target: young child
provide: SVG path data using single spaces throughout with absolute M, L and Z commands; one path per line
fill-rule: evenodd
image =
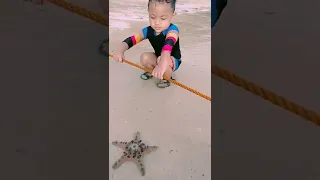
M 150 26 L 145 27 L 139 32 L 128 38 L 124 40 L 114 56 L 114 59 L 121 63 L 124 57 L 124 52 L 130 48 L 143 40 L 148 39 L 154 50 L 154 52 L 146 52 L 141 55 L 140 60 L 141 64 L 146 68 L 152 70 L 152 73 L 145 72 L 141 75 L 141 79 L 146 80 L 150 79 L 153 77 L 160 79 L 160 80 L 156 82 L 157 87 L 162 88 L 169 87 L 171 83 L 167 80 L 163 79 L 163 76 L 167 77 L 171 77 L 172 73 L 178 69 L 181 63 L 181 54 L 179 44 L 179 30 L 177 26 L 171 23 L 172 20 L 175 15 L 175 6 L 176 0 L 149 0 L 148 5 L 149 20 Z

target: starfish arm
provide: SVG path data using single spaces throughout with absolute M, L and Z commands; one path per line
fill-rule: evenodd
M 146 145 L 143 150 L 144 155 L 145 154 L 148 154 L 158 149 L 158 146 L 148 146 Z
M 140 132 L 136 132 L 135 137 L 134 135 L 134 139 L 135 141 L 139 141 L 140 139 Z
M 112 168 L 115 169 L 119 168 L 119 167 L 127 161 L 128 161 L 127 157 L 123 155 L 113 164 Z
M 120 148 L 124 150 L 127 144 L 127 142 L 117 141 L 113 141 L 112 144 L 113 145 Z
M 147 146 L 147 148 L 154 150 L 158 149 L 158 146 Z
M 136 162 L 137 167 L 138 167 L 141 174 L 143 177 L 145 174 L 145 167 L 143 163 L 141 158 L 137 158 L 135 162 Z

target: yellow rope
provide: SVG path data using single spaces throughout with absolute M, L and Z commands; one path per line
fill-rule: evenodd
M 212 69 L 212 73 L 219 77 L 224 79 L 256 95 L 261 97 L 266 100 L 291 112 L 294 113 L 299 116 L 312 122 L 317 125 L 320 125 L 320 116 L 315 112 L 307 109 L 303 107 L 272 92 L 267 90 L 260 86 L 248 81 L 247 80 L 236 75 L 230 72 L 215 65 L 213 65 L 211 69 Z
M 168 81 L 177 85 L 197 95 L 209 101 L 211 101 L 211 97 L 208 96 L 187 86 L 175 80 L 170 79 L 172 78 L 164 77 L 164 79 L 168 80 Z M 143 67 L 139 65 L 124 59 L 123 58 L 123 62 L 127 63 L 128 64 L 143 70 L 147 72 L 151 73 L 153 72 L 149 69 Z M 113 57 L 113 55 L 109 54 L 110 57 Z
M 261 97 L 266 100 L 293 113 L 297 114 L 301 117 L 310 121 L 317 125 L 320 125 L 320 116 L 315 112 L 307 109 L 288 100 L 283 97 L 279 96 L 274 93 L 267 90 L 232 73 L 217 66 L 213 65 L 212 69 L 212 73 L 219 77 L 224 79 L 256 95 Z M 65 0 L 47 0 L 47 1 L 73 12 L 79 15 L 86 17 L 103 25 L 108 26 L 107 20 L 99 14 L 90 11 L 80 7 L 64 1 Z M 190 89 L 182 84 L 167 78 L 167 80 L 180 86 L 192 92 L 193 92 L 191 88 Z M 144 68 L 129 61 L 125 60 L 125 62 L 133 66 L 137 67 L 146 71 L 149 71 Z M 203 98 L 207 99 L 211 101 L 211 98 L 204 95 Z M 202 97 L 200 92 L 198 95 Z
M 63 8 L 74 13 L 82 16 L 92 20 L 96 22 L 105 26 L 109 26 L 108 23 L 108 21 L 101 15 L 97 13 L 93 12 L 81 7 L 65 1 L 64 0 L 44 0 L 53 4 Z

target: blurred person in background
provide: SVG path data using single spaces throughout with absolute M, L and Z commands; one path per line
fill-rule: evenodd
M 101 7 L 105 18 L 108 19 L 109 11 L 109 1 L 107 0 L 99 0 L 99 3 Z M 109 41 L 107 36 L 106 39 L 104 39 L 101 43 L 99 47 L 99 52 L 106 56 L 108 56 L 108 43 Z M 108 34 L 107 32 L 106 35 Z
M 211 0 L 212 11 L 211 16 L 211 27 L 214 27 L 222 12 L 225 7 L 226 7 L 228 0 Z

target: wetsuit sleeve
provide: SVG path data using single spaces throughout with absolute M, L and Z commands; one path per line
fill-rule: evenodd
M 128 47 L 130 48 L 135 45 L 144 40 L 147 39 L 147 31 L 148 27 L 144 27 L 146 28 L 143 28 L 140 32 L 136 33 L 133 35 L 125 39 L 123 42 L 127 43 Z
M 162 47 L 162 51 L 169 51 L 171 53 L 173 47 L 176 43 L 178 41 L 179 35 L 179 30 L 177 26 L 176 25 L 172 25 L 168 28 L 167 32 L 163 48 Z

